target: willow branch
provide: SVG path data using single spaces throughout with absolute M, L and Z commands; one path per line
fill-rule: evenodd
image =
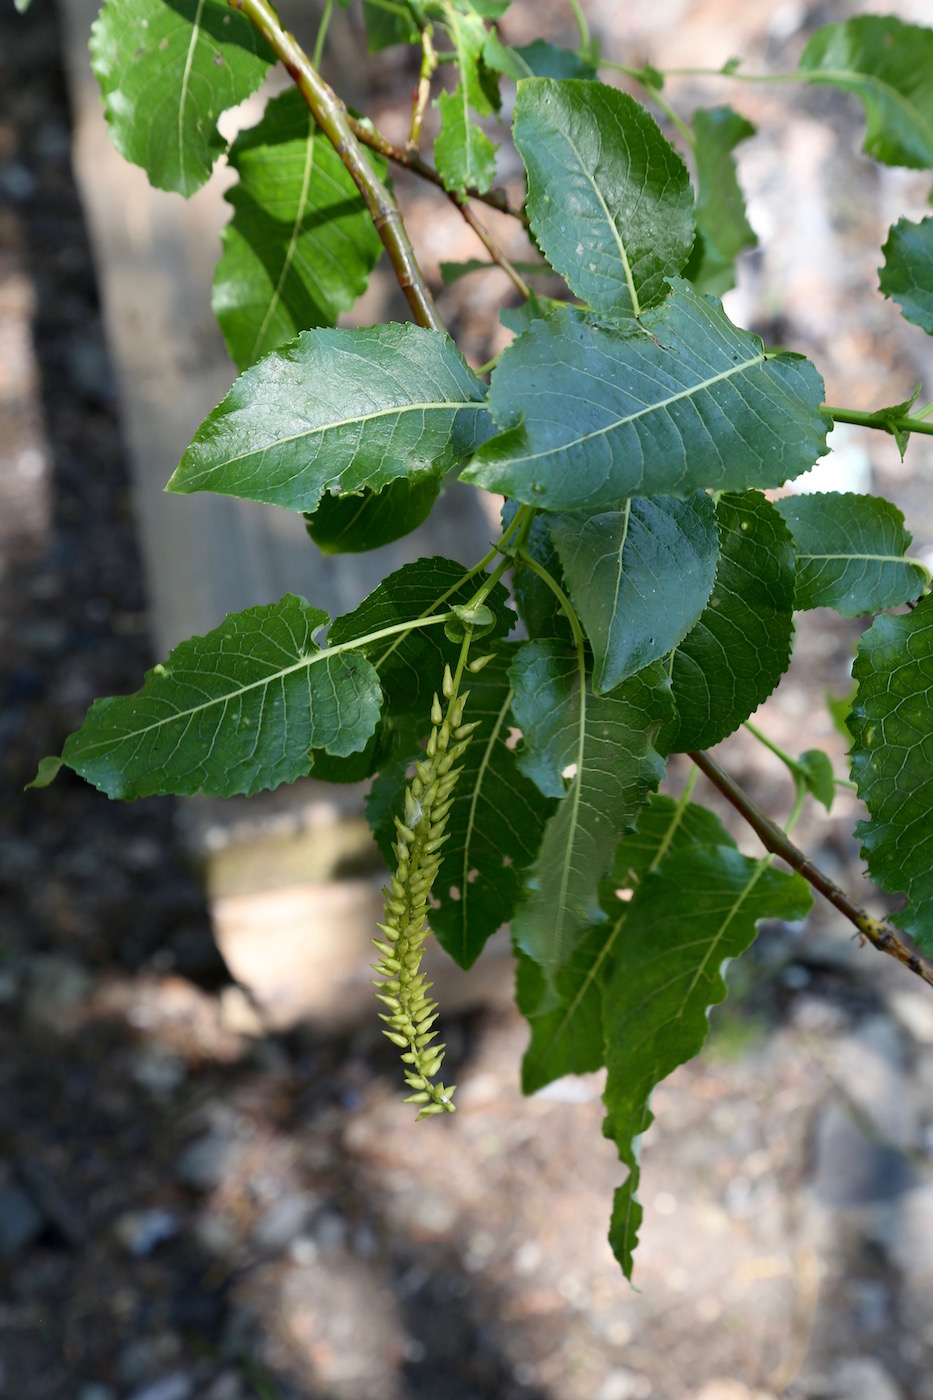
M 293 36 L 284 30 L 268 0 L 227 0 L 231 7 L 243 13 L 264 38 L 295 82 L 317 123 L 331 143 L 357 187 L 390 259 L 396 278 L 418 324 L 443 333 L 445 328 L 437 312 L 395 201 L 362 152 L 344 104 L 321 77 Z
M 908 948 L 896 932 L 858 906 L 822 871 L 789 838 L 748 796 L 707 752 L 692 752 L 689 757 L 754 830 L 766 848 L 782 859 L 852 923 L 861 935 L 879 951 L 894 957 L 929 985 L 933 987 L 933 966 Z
M 531 289 L 503 251 L 476 217 L 471 208 L 468 201 L 451 194 L 452 202 L 456 205 L 465 221 L 483 244 L 493 261 L 497 265 L 505 272 L 521 295 L 527 300 L 531 295 Z
M 450 197 L 451 192 L 447 190 L 439 172 L 415 151 L 395 145 L 367 120 L 360 120 L 349 116 L 348 125 L 359 142 L 382 155 L 388 160 L 405 168 L 438 188 Z M 516 208 L 510 204 L 504 191 L 496 190 L 481 192 L 472 187 L 465 191 L 467 198 L 479 201 L 518 220 L 524 227 L 528 227 L 528 218 L 524 211 Z

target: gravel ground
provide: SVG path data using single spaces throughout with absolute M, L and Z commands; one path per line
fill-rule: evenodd
M 37 3 L 25 20 L 0 8 L 0 1343 L 1 1400 L 738 1400 L 933 1400 L 933 1000 L 902 970 L 857 947 L 830 911 L 816 910 L 806 928 L 770 928 L 733 973 L 733 998 L 714 1018 L 709 1052 L 661 1086 L 643 1156 L 646 1220 L 634 1291 L 621 1279 L 603 1237 L 618 1166 L 600 1131 L 599 1076 L 561 1082 L 525 1102 L 515 1088 L 525 1032 L 515 1016 L 489 1013 L 452 1021 L 447 1030 L 461 1110 L 442 1131 L 412 1132 L 393 1057 L 370 1022 L 330 1039 L 306 1025 L 276 1036 L 244 1035 L 237 993 L 213 944 L 203 896 L 176 849 L 171 803 L 113 806 L 66 775 L 46 794 L 21 795 L 38 757 L 57 748 L 95 695 L 133 689 L 150 656 L 114 393 L 86 235 L 70 171 L 68 122 L 53 9 Z M 818 358 L 836 400 L 871 404 L 905 396 L 923 368 L 924 345 L 879 298 L 865 319 L 850 312 L 858 286 L 870 285 L 888 206 L 920 189 L 900 176 L 878 178 L 858 155 L 852 106 L 810 93 L 791 122 L 786 103 L 754 92 L 755 116 L 772 124 L 743 163 L 754 218 L 776 241 L 746 268 L 734 314 Z M 832 633 L 802 628 L 798 660 L 774 710 L 772 733 L 793 748 L 805 717 L 808 741 L 840 746 L 821 710 L 825 686 L 840 688 L 858 627 L 842 623 Z M 887 444 L 850 439 L 849 469 L 905 506 L 922 550 L 933 548 L 933 512 L 918 469 L 931 459 L 911 447 L 907 473 Z M 859 890 L 851 803 L 830 821 L 811 815 L 800 834 L 833 876 Z M 762 4 L 724 46 L 792 62 L 795 6 Z M 787 802 L 779 766 L 738 740 L 727 760 L 766 805 Z M 690 10 L 711 48 L 735 7 L 655 6 L 655 27 Z M 481 349 L 479 304 L 457 291 L 448 305 Z M 781 237 L 779 213 L 796 199 L 805 212 L 796 244 Z M 813 207 L 779 182 L 805 164 Z M 628 56 L 658 56 L 642 20 Z M 830 135 L 814 151 L 805 136 L 825 115 Z M 853 7 L 821 5 L 807 23 L 840 17 Z

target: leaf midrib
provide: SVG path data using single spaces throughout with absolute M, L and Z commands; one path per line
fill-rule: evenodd
M 763 350 L 755 356 L 732 366 L 675 394 L 646 406 L 626 416 L 617 418 L 611 423 L 589 433 L 581 435 L 565 443 L 537 452 L 509 457 L 510 463 L 536 460 L 549 457 L 559 452 L 567 452 L 585 443 L 607 435 L 653 413 L 662 412 L 673 404 L 701 393 L 718 383 L 726 381 L 765 362 L 767 353 Z
M 258 348 L 262 342 L 269 324 L 281 300 L 283 287 L 290 271 L 297 247 L 300 232 L 304 217 L 311 175 L 314 165 L 316 146 L 316 126 L 309 114 L 308 125 L 308 134 L 301 188 L 293 227 L 280 274 L 261 325 L 256 335 L 250 355 L 250 360 L 255 360 Z
M 485 410 L 485 402 L 471 399 L 464 401 L 454 400 L 418 402 L 390 406 L 370 413 L 311 427 L 302 431 L 275 439 L 235 456 L 229 457 L 198 470 L 189 470 L 186 474 L 186 479 L 192 479 L 210 474 L 303 439 L 316 437 L 343 428 L 369 423 L 385 417 L 413 412 L 424 412 L 448 409 L 454 411 L 461 411 L 466 409 Z M 244 411 L 239 405 L 235 412 Z
M 310 656 L 303 657 L 293 664 L 252 682 L 184 710 L 176 710 L 171 715 L 140 728 L 129 730 L 117 737 L 109 737 L 82 747 L 82 752 L 87 754 L 114 748 L 130 739 L 139 739 L 150 733 L 207 711 L 221 705 L 225 706 L 242 696 L 256 690 L 265 689 L 302 670 L 309 670 L 312 666 L 337 655 L 358 649 L 382 638 L 399 632 L 446 621 L 447 613 L 396 624 L 367 635 L 320 649 Z M 377 671 L 381 662 L 371 663 Z
M 198 0 L 181 83 L 178 113 L 178 149 L 179 177 L 185 181 L 184 120 L 191 70 L 200 33 L 200 25 L 201 17 L 206 0 Z

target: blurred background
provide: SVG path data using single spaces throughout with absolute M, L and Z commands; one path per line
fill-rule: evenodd
M 286 513 L 232 501 L 165 498 L 161 490 L 193 431 L 234 377 L 209 309 L 226 171 L 190 202 L 155 192 L 110 150 L 86 56 L 90 0 L 36 0 L 26 17 L 0 7 L 0 1400 L 776 1400 L 933 1400 L 933 995 L 903 969 L 857 944 L 847 923 L 820 905 L 805 925 L 769 927 L 731 975 L 732 997 L 715 1015 L 707 1052 L 660 1087 L 642 1156 L 645 1222 L 632 1290 L 604 1242 L 619 1163 L 601 1135 L 600 1076 L 561 1081 L 525 1101 L 516 1088 L 525 1032 L 513 1008 L 507 939 L 497 939 L 469 978 L 434 960 L 459 1113 L 413 1132 L 394 1053 L 379 1034 L 369 986 L 369 943 L 382 875 L 362 818 L 362 794 L 308 782 L 253 801 L 113 804 L 65 773 L 49 791 L 22 793 L 41 756 L 57 750 L 96 696 L 138 689 L 144 669 L 181 638 L 292 588 L 334 612 L 352 607 L 387 569 L 427 551 L 476 558 L 492 528 L 477 503 L 451 492 L 423 531 L 376 556 L 323 561 Z M 680 112 L 728 101 L 760 127 L 737 155 L 759 248 L 746 255 L 726 307 L 737 322 L 815 359 L 833 403 L 873 408 L 933 387 L 931 342 L 876 292 L 880 247 L 898 216 L 922 217 L 930 180 L 863 158 L 861 104 L 832 91 L 682 77 L 665 90 Z M 734 53 L 753 71 L 792 69 L 812 29 L 873 8 L 850 0 L 813 4 L 774 0 L 655 0 L 650 6 L 583 0 L 606 55 L 631 65 L 718 67 Z M 495 309 L 515 293 L 498 271 L 440 290 L 438 262 L 479 255 L 475 238 L 442 197 L 399 176 L 395 186 L 445 319 L 475 365 L 506 343 Z M 844 747 L 824 696 L 845 694 L 858 624 L 819 614 L 802 616 L 794 668 L 760 723 L 789 750 L 826 746 L 842 771 Z M 919 555 L 933 565 L 933 443 L 914 440 L 902 465 L 892 440 L 840 429 L 818 487 L 878 492 L 902 506 Z M 401 50 L 367 61 L 355 6 L 335 19 L 323 68 L 340 91 L 402 140 L 416 68 Z M 882 915 L 885 905 L 865 887 L 852 831 L 858 806 L 843 793 L 830 816 L 810 810 L 798 837 L 828 873 Z M 744 734 L 721 746 L 722 762 L 779 818 L 793 798 L 780 764 Z M 570 10 L 556 0 L 516 1 L 501 27 L 507 40 L 577 42 Z M 357 324 L 405 314 L 383 268 L 353 316 Z M 316 7 L 288 3 L 283 17 L 310 44 Z M 929 0 L 901 0 L 878 8 L 929 24 Z M 499 181 L 520 194 L 520 167 L 503 152 Z M 262 97 L 232 116 L 227 132 L 258 119 Z M 512 229 L 483 214 L 518 257 Z

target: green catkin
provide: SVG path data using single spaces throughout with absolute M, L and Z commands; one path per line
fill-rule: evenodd
M 432 728 L 423 759 L 415 763 L 415 775 L 405 792 L 404 817 L 395 816 L 397 840 L 393 847 L 398 867 L 384 891 L 384 922 L 378 925 L 382 938 L 372 940 L 381 957 L 372 967 L 382 980 L 374 983 L 376 995 L 389 1011 L 380 1014 L 388 1040 L 402 1050 L 406 1084 L 413 1092 L 402 1101 L 419 1106 L 418 1119 L 454 1111 L 453 1094 L 456 1086 L 435 1082 L 442 1065 L 446 1046 L 432 1043 L 436 1040 L 437 1003 L 426 994 L 431 985 L 419 971 L 427 936 L 428 898 L 439 868 L 454 786 L 462 769 L 454 767 L 466 751 L 477 724 L 462 724 L 468 692 L 458 693 L 468 647 L 468 640 L 455 676 L 446 665 L 441 688 L 446 706 L 435 693 L 431 709 Z M 480 657 L 469 665 L 470 672 L 478 672 L 490 657 Z

